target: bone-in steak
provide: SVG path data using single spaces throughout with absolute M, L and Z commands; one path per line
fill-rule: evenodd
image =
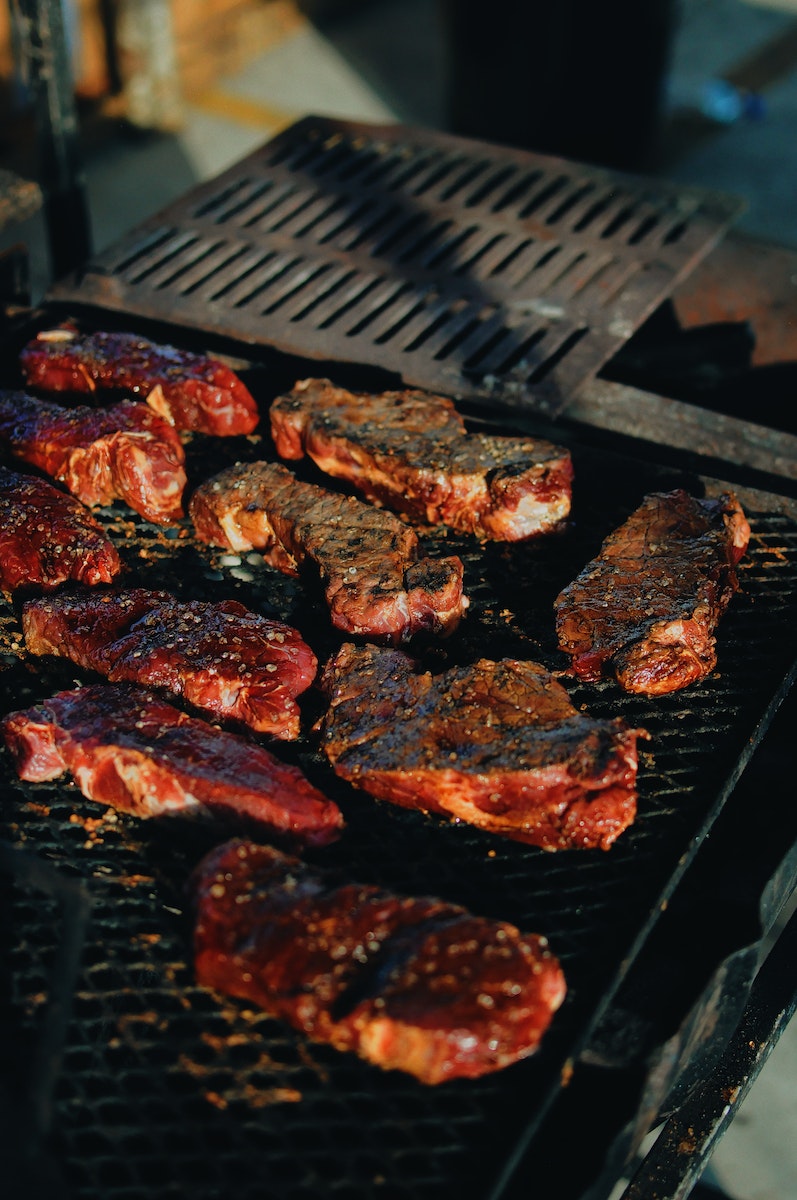
M 599 554 L 555 600 L 556 626 L 560 648 L 571 656 L 573 673 L 588 681 L 612 674 L 626 691 L 653 695 L 668 693 L 697 682 L 713 669 L 717 660 L 714 630 L 738 586 L 735 566 L 746 551 L 750 528 L 736 497 L 728 493 L 717 499 L 698 499 L 681 489 L 648 495 L 638 509 L 604 541 Z
M 326 844 L 337 836 L 343 824 L 339 808 L 314 787 L 296 767 L 282 762 L 261 746 L 187 715 L 148 691 L 126 684 L 101 684 L 63 692 L 27 710 L 11 713 L 0 722 L 0 729 L 21 778 L 35 783 L 53 779 L 68 771 L 86 797 L 142 818 L 161 816 L 211 816 L 241 827 L 252 827 L 299 844 Z
M 183 447 L 174 427 L 144 404 L 126 400 L 103 410 L 82 406 L 69 409 L 35 399 L 22 392 L 0 392 L 0 438 L 16 456 L 32 464 L 58 480 L 89 507 L 123 500 L 148 520 L 157 523 L 169 523 L 182 517 L 182 495 L 186 482 Z
M 339 495 L 299 480 L 281 464 L 259 462 L 235 465 L 199 486 L 192 496 L 189 509 L 199 538 L 211 544 L 236 550 L 264 549 L 266 561 L 286 573 L 319 576 L 334 627 L 346 633 L 389 642 L 405 641 L 422 631 L 446 634 L 456 626 L 468 603 L 462 592 L 463 565 L 459 557 L 421 558 L 417 534 L 396 516 L 351 497 Z
M 417 391 L 353 394 L 322 379 L 306 379 L 271 404 L 271 432 L 279 455 L 287 459 L 299 459 L 306 453 L 322 470 L 335 477 L 347 480 L 370 500 L 429 524 L 441 523 L 489 539 L 513 541 L 533 537 L 559 528 L 570 509 L 572 466 L 569 451 L 545 440 L 469 433 L 450 399 Z
M 563 972 L 543 937 L 522 934 L 510 923 L 472 916 L 465 908 L 432 897 L 406 898 L 375 887 L 345 882 L 265 846 L 237 840 L 215 849 L 199 866 L 192 881 L 196 898 L 195 965 L 199 983 L 254 1002 L 314 1039 L 354 1053 L 385 1069 L 402 1069 L 429 1085 L 491 1073 L 533 1053 L 566 993 Z
M 515 660 L 480 660 L 472 665 L 453 667 L 438 675 L 420 671 L 402 651 L 345 644 L 324 669 L 322 682 L 330 701 L 322 726 L 322 746 L 336 773 L 374 796 L 407 807 L 446 815 L 545 849 L 609 847 L 636 816 L 637 737 L 644 731 L 631 729 L 620 719 L 596 720 L 575 709 L 565 689 L 540 664 Z
M 257 405 L 245 385 L 232 369 L 215 358 L 152 342 L 132 333 L 103 331 L 81 334 L 68 326 L 42 332 L 22 350 L 20 360 L 28 385 L 44 391 L 93 392 L 99 390 L 124 391 L 142 399 L 177 428 L 222 436 L 252 433 L 259 420 Z
M 77 499 L 59 490 L 47 481 L 0 467 L 0 587 L 6 592 L 28 587 L 49 590 L 69 581 L 92 585 L 110 583 L 120 571 L 122 566 L 118 553 L 97 522 Z
M 317 668 L 316 656 L 294 628 L 253 612 L 233 599 L 220 602 L 181 601 L 169 593 L 138 589 L 115 592 L 83 594 L 65 593 L 30 602 L 23 608 L 22 623 L 28 651 L 40 655 L 54 654 L 69 658 L 81 667 L 99 672 L 113 682 L 128 681 L 168 690 L 198 708 L 222 718 L 242 722 L 257 731 L 283 738 L 295 738 L 299 732 L 300 713 L 296 698 L 312 684 Z

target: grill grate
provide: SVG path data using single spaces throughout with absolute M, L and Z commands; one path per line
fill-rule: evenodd
M 143 318 L 171 321 L 257 346 L 269 345 L 300 356 L 379 366 L 408 383 L 462 398 L 492 398 L 504 404 L 557 414 L 579 386 L 594 375 L 721 237 L 743 206 L 734 198 L 401 126 L 372 126 L 309 116 L 215 179 L 141 225 L 78 274 L 53 286 L 51 300 L 96 305 Z
M 611 683 L 568 689 L 597 716 L 621 715 L 652 733 L 640 770 L 640 818 L 609 852 L 552 854 L 371 801 L 334 778 L 309 739 L 281 749 L 343 806 L 349 826 L 343 840 L 313 857 L 340 865 L 350 876 L 416 894 L 435 894 L 548 935 L 565 968 L 571 990 L 538 1056 L 492 1077 L 431 1088 L 307 1042 L 264 1014 L 194 986 L 190 961 L 190 921 L 183 890 L 189 871 L 220 834 L 198 825 L 137 822 L 84 801 L 71 783 L 22 785 L 2 754 L 5 835 L 85 884 L 92 897 L 92 914 L 56 1100 L 57 1150 L 73 1200 L 133 1200 L 190 1193 L 199 1199 L 308 1200 L 322 1194 L 345 1200 L 435 1200 L 446 1193 L 481 1198 L 527 1125 L 537 1121 L 559 1088 L 567 1059 L 577 1056 L 697 844 L 714 819 L 797 652 L 797 526 L 788 516 L 752 513 L 753 541 L 741 571 L 742 586 L 720 628 L 718 670 L 699 687 L 657 700 L 625 696 Z M 635 462 L 573 442 L 577 484 L 572 525 L 565 536 L 517 546 L 485 545 L 437 530 L 423 535 L 430 547 L 462 555 L 472 606 L 459 632 L 428 655 L 436 663 L 510 654 L 562 665 L 553 640 L 552 599 L 648 490 L 680 485 L 699 490 L 699 479 L 649 462 Z M 305 592 L 254 555 L 237 558 L 196 544 L 187 523 L 165 531 L 113 506 L 100 512 L 128 567 L 128 581 L 210 600 L 230 596 L 299 627 L 323 659 L 336 643 Z M 16 888 L 11 895 L 8 928 L 13 928 L 11 1017 L 22 1045 L 30 1044 L 47 990 L 44 969 L 54 946 L 53 913 Z M 67 663 L 26 660 L 21 649 L 17 606 L 0 605 L 0 641 L 7 693 L 21 707 L 80 678 Z M 224 442 L 196 437 L 188 445 L 189 478 L 195 483 L 234 460 L 269 455 L 267 438 Z

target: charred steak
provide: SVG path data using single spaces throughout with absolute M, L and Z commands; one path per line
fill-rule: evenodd
M 387 392 L 379 395 L 353 394 L 322 379 L 306 379 L 271 404 L 271 432 L 279 455 L 287 459 L 299 459 L 306 453 L 324 472 L 349 482 L 370 500 L 429 524 L 442 523 L 487 539 L 512 541 L 536 536 L 558 528 L 570 510 L 572 467 L 569 451 L 544 440 L 469 433 L 450 399 L 417 391 Z
M 69 409 L 35 399 L 24 393 L 4 391 L 0 393 L 0 441 L 6 444 L 15 456 L 29 462 L 61 482 L 87 506 L 106 505 L 119 498 L 147 519 L 155 523 L 171 523 L 183 515 L 181 500 L 186 481 L 183 446 L 171 425 L 143 404 L 127 400 L 101 410 L 83 406 Z
M 468 603 L 462 592 L 463 565 L 459 557 L 420 558 L 417 534 L 397 517 L 354 498 L 341 496 L 297 479 L 286 467 L 266 462 L 234 465 L 198 487 L 188 507 L 199 539 L 211 544 L 236 550 L 264 549 L 266 561 L 288 574 L 311 574 L 320 577 L 333 626 L 346 633 L 389 642 L 406 641 L 420 631 L 448 634 L 457 624 Z
M 254 1002 L 315 1040 L 355 1054 L 385 1069 L 402 1069 L 428 1085 L 494 1072 L 534 1052 L 565 994 L 563 970 L 542 937 L 522 934 L 512 924 L 474 916 L 462 907 L 432 897 L 406 898 L 375 887 L 346 882 L 267 847 L 236 839 L 214 850 L 199 864 L 191 884 L 196 898 L 195 967 L 199 983 Z
M 245 385 L 232 369 L 215 358 L 152 342 L 129 332 L 95 332 L 82 335 L 72 328 L 64 327 L 41 332 L 21 352 L 21 363 L 28 385 L 44 391 L 93 392 L 97 390 L 123 391 L 145 400 L 151 408 L 179 429 L 223 436 L 252 433 L 259 420 L 257 405 Z
M 90 585 L 110 583 L 122 568 L 117 551 L 93 517 L 75 498 L 59 490 L 47 481 L 0 467 L 0 588 L 9 593 L 21 587 L 36 587 L 49 590 L 69 581 Z
M 735 567 L 747 549 L 750 527 L 734 494 L 726 494 L 717 499 L 698 499 L 680 489 L 649 495 L 627 521 L 604 541 L 599 554 L 555 600 L 556 626 L 560 648 L 572 657 L 572 671 L 580 678 L 592 681 L 611 673 L 628 692 L 656 695 L 675 691 L 704 678 L 716 664 L 715 629 L 738 585 Z
M 127 684 L 101 684 L 63 692 L 30 709 L 9 714 L 0 723 L 0 729 L 21 778 L 35 783 L 54 779 L 68 771 L 86 797 L 141 818 L 178 815 L 212 816 L 243 827 L 256 827 L 268 835 L 281 836 L 295 844 L 326 844 L 337 836 L 343 824 L 340 810 L 311 784 L 296 767 L 283 763 L 261 746 L 187 715 L 153 694 Z
M 532 662 L 479 660 L 471 666 L 450 668 L 438 676 L 419 672 L 411 659 L 399 650 L 344 645 L 323 670 L 322 684 L 329 697 L 329 707 L 322 721 L 323 749 L 337 774 L 374 796 L 402 806 L 445 815 L 547 850 L 600 847 L 606 850 L 633 821 L 636 811 L 637 739 L 643 731 L 631 729 L 620 719 L 596 720 L 576 710 L 565 691 L 542 666 Z
M 296 630 L 287 625 L 267 619 L 231 599 L 217 603 L 180 600 L 166 592 L 132 589 L 123 591 L 85 594 L 62 594 L 30 602 L 23 608 L 22 623 L 28 651 L 38 655 L 60 655 L 115 682 L 126 681 L 167 690 L 217 717 L 242 722 L 257 731 L 285 739 L 298 737 L 300 714 L 296 698 L 313 683 L 317 666 L 315 655 Z

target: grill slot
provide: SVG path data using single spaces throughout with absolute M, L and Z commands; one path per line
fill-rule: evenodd
M 377 366 L 395 372 L 408 383 L 468 399 L 485 399 L 553 414 L 597 371 L 720 238 L 741 209 L 734 199 L 536 155 L 400 126 L 381 127 L 309 116 L 220 176 L 144 224 L 89 264 L 77 278 L 56 282 L 49 295 L 54 300 L 112 308 L 129 316 L 174 322 L 258 347 L 272 346 L 296 355 Z M 515 348 L 505 360 L 517 364 L 520 346 L 535 338 L 540 356 L 528 374 L 505 368 L 500 359 L 484 365 L 454 341 L 446 355 L 421 353 L 421 342 L 379 341 L 366 320 L 342 338 L 317 316 L 327 277 L 339 273 L 365 281 L 383 274 L 402 282 L 422 306 L 430 287 L 454 309 L 470 303 L 492 323 L 483 340 L 502 330 Z M 288 313 L 279 274 L 263 276 L 259 304 L 251 309 L 237 300 L 236 263 L 245 277 L 256 260 L 293 263 L 297 270 L 292 289 L 301 302 Z M 210 310 L 204 302 L 204 284 L 212 288 L 214 271 L 226 276 Z M 579 334 L 546 340 L 536 334 L 561 322 Z

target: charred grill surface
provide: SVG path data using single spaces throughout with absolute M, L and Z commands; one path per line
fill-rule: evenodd
M 120 572 L 122 564 L 116 549 L 100 525 L 78 500 L 58 489 L 45 480 L 0 467 L 0 586 L 4 592 L 12 592 L 20 588 L 50 590 L 68 581 L 92 585 L 110 583 Z
M 183 447 L 173 427 L 144 404 L 125 400 L 103 411 L 84 406 L 68 409 L 33 398 L 23 392 L 0 391 L 0 439 L 15 456 L 30 463 L 61 482 L 88 507 L 106 505 L 119 498 L 145 518 L 155 523 L 171 523 L 183 516 L 182 495 L 186 482 Z
M 87 595 L 68 593 L 28 602 L 23 611 L 23 630 L 28 650 L 35 655 L 62 655 L 84 668 L 99 672 L 113 682 L 129 681 L 169 691 L 199 709 L 220 718 L 240 722 L 259 732 L 289 740 L 299 735 L 300 713 L 296 698 L 314 682 L 317 664 L 314 653 L 294 628 L 251 611 L 233 599 L 221 602 L 181 601 L 167 593 L 134 588 L 117 592 Z
M 490 539 L 516 541 L 559 529 L 570 508 L 572 466 L 568 450 L 545 440 L 469 432 L 450 399 L 417 391 L 386 392 L 378 394 L 353 393 L 322 379 L 306 379 L 271 404 L 271 432 L 279 455 L 293 461 L 306 454 L 326 473 L 349 482 L 371 500 L 427 524 L 445 523 L 458 530 Z
M 419 632 L 450 633 L 458 623 L 468 601 L 462 595 L 462 561 L 457 557 L 420 557 L 417 535 L 397 517 L 351 497 L 346 497 L 298 480 L 290 471 L 276 463 L 258 462 L 233 466 L 200 486 L 191 497 L 190 512 L 198 536 L 207 543 L 236 550 L 264 549 L 266 561 L 289 574 L 319 575 L 333 627 L 345 633 L 391 642 L 407 641 Z
M 377 797 L 407 807 L 443 814 L 545 849 L 609 847 L 634 819 L 636 809 L 637 741 L 640 731 L 631 729 L 620 719 L 599 722 L 577 711 L 566 692 L 541 665 L 529 662 L 480 660 L 471 666 L 452 668 L 437 676 L 418 671 L 411 659 L 400 651 L 348 645 L 326 666 L 322 682 L 331 700 L 324 722 L 323 749 L 338 774 Z
M 195 964 L 200 983 L 253 1001 L 315 1039 L 355 1053 L 383 1068 L 404 1070 L 429 1085 L 493 1072 L 532 1053 L 565 995 L 563 971 L 542 937 L 522 934 L 511 924 L 473 916 L 463 908 L 433 897 L 405 898 L 376 887 L 346 882 L 264 846 L 236 840 L 211 852 L 198 869 L 192 885 L 196 895 Z
M 44 391 L 85 393 L 100 390 L 123 391 L 145 400 L 151 408 L 179 429 L 221 436 L 249 434 L 258 426 L 259 414 L 256 402 L 235 372 L 219 360 L 167 345 L 159 345 L 134 334 L 123 332 L 98 332 L 82 334 L 68 327 L 42 332 L 22 350 L 20 361 L 28 386 Z
M 713 669 L 717 660 L 714 630 L 738 586 L 735 567 L 748 547 L 750 527 L 735 497 L 729 493 L 718 499 L 698 499 L 681 489 L 649 495 L 627 521 L 604 541 L 600 553 L 555 600 L 556 626 L 560 648 L 571 656 L 573 673 L 588 681 L 611 672 L 626 691 L 657 695 L 677 690 L 699 681 Z

